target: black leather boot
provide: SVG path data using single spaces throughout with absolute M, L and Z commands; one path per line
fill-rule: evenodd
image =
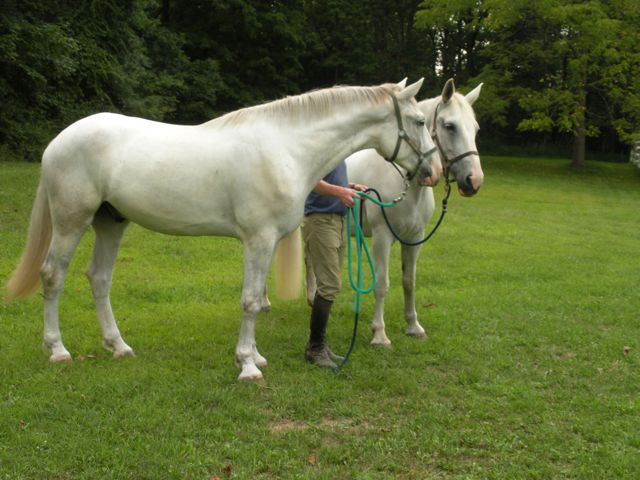
M 309 341 L 305 349 L 305 358 L 318 366 L 326 368 L 337 368 L 335 361 L 341 361 L 342 357 L 333 354 L 326 344 L 325 339 L 325 334 L 328 321 L 333 302 L 325 299 L 316 293 L 312 307 L 310 323 L 310 334 Z

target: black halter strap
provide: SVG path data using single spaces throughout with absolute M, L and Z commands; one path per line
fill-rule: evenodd
M 400 110 L 399 103 L 394 93 L 390 93 L 393 101 L 394 109 L 395 114 L 398 126 L 398 136 L 394 151 L 390 158 L 384 158 L 395 166 L 394 162 L 397 158 L 401 144 L 403 140 L 407 143 L 418 156 L 418 164 L 413 173 L 407 172 L 407 179 L 410 180 L 415 176 L 423 162 L 437 151 L 437 147 L 434 147 L 426 152 L 422 152 L 414 142 L 409 137 L 404 129 Z

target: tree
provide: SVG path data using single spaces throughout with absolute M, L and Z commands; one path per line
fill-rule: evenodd
M 600 2 L 595 1 L 579 3 L 573 3 L 560 0 L 549 5 L 547 21 L 553 26 L 553 36 L 549 46 L 550 60 L 548 67 L 538 78 L 542 88 L 527 92 L 520 100 L 520 106 L 531 115 L 521 121 L 518 128 L 522 130 L 546 131 L 550 128 L 556 128 L 560 131 L 570 133 L 573 138 L 572 160 L 571 167 L 580 168 L 584 166 L 586 137 L 600 134 L 600 129 L 589 110 L 589 96 L 597 92 L 606 94 L 608 89 L 606 72 L 612 67 L 616 57 L 616 37 L 620 27 L 619 22 L 610 18 Z
M 185 39 L 184 52 L 195 62 L 214 62 L 217 67 L 219 87 L 215 107 L 218 113 L 276 98 L 286 93 L 297 93 L 303 70 L 300 58 L 305 46 L 303 25 L 304 19 L 301 2 L 297 0 L 282 0 L 266 2 L 243 0 L 165 0 L 164 13 L 164 26 Z
M 479 53 L 486 44 L 486 34 L 485 21 L 489 13 L 486 3 L 480 0 L 452 0 L 445 2 L 437 0 L 423 0 L 416 16 L 416 26 L 427 31 L 437 52 L 433 67 L 444 79 L 454 77 L 461 85 L 479 73 L 481 65 L 479 57 Z
M 358 2 L 343 0 L 130 0 L 118 2 L 71 2 L 67 0 L 6 0 L 0 3 L 0 148 L 36 160 L 51 137 L 77 118 L 105 110 L 178 123 L 199 123 L 227 111 L 311 89 L 340 84 L 375 84 L 425 76 L 424 97 L 438 94 L 445 80 L 453 76 L 461 89 L 484 81 L 482 100 L 476 107 L 484 131 L 479 141 L 484 149 L 487 136 L 501 143 L 553 146 L 573 144 L 573 165 L 582 165 L 586 150 L 596 147 L 610 151 L 640 138 L 640 3 L 634 0 L 396 0 L 365 0 Z
M 181 39 L 160 28 L 159 22 L 150 12 L 157 4 L 151 0 L 114 3 L 108 2 L 84 2 L 79 5 L 61 0 L 42 2 L 34 0 L 9 0 L 3 3 L 0 12 L 0 101 L 4 107 L 0 110 L 0 142 L 8 149 L 30 160 L 37 160 L 51 137 L 78 118 L 100 111 L 118 111 L 162 120 L 174 110 L 185 90 L 189 62 L 182 50 Z

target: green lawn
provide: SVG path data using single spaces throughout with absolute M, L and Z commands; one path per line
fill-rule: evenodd
M 103 348 L 89 287 L 84 275 L 92 242 L 91 233 L 83 240 L 71 266 L 60 302 L 62 338 L 76 360 L 68 364 L 50 364 L 42 347 L 41 296 L 0 306 L 0 479 L 276 479 L 587 478 L 640 478 L 640 171 L 631 165 L 589 163 L 584 173 L 569 173 L 566 161 L 554 159 L 483 157 L 486 184 L 475 198 L 452 197 L 443 227 L 423 249 L 418 270 L 418 312 L 430 338 L 420 341 L 404 336 L 398 247 L 393 250 L 392 288 L 387 298 L 387 332 L 394 344 L 391 350 L 371 348 L 369 326 L 374 298 L 366 296 L 355 351 L 339 376 L 306 364 L 302 354 L 307 335 L 308 309 L 305 301 L 283 302 L 273 299 L 273 311 L 259 318 L 257 344 L 270 362 L 263 385 L 239 383 L 233 357 L 240 317 L 241 245 L 235 240 L 219 238 L 182 238 L 159 235 L 134 226 L 127 231 L 116 267 L 112 300 L 122 334 L 138 357 L 116 361 Z M 38 176 L 38 165 L 0 162 L 0 279 L 6 279 L 20 257 Z M 337 302 L 328 333 L 334 350 L 343 352 L 349 344 L 352 326 L 352 293 L 346 289 Z

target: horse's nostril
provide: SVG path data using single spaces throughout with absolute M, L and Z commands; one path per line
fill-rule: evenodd
M 426 169 L 425 174 L 426 177 L 432 177 L 433 175 L 433 171 L 430 165 L 426 165 Z
M 473 188 L 472 177 L 472 175 L 468 175 L 465 179 L 465 186 L 471 188 Z

